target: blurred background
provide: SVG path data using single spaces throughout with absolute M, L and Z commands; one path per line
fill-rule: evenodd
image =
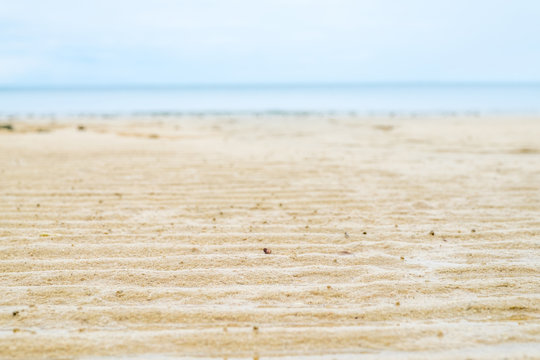
M 540 3 L 533 0 L 456 0 L 452 1 L 406 0 L 309 0 L 220 0 L 182 1 L 99 0 L 90 2 L 19 0 L 3 3 L 0 10 L 0 114 L 150 113 L 219 112 L 292 112 L 425 113 L 455 112 L 488 113 L 540 113 Z

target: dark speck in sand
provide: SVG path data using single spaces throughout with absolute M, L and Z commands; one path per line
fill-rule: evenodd
M 259 330 L 260 329 L 256 326 L 253 326 L 253 331 L 255 331 L 255 332 Z
M 362 232 L 364 233 L 362 234 L 367 235 L 367 232 L 365 231 Z
M 344 232 L 344 234 L 345 238 L 349 238 L 349 234 L 346 232 Z
M 77 130 L 80 131 L 85 131 L 86 129 L 86 127 L 82 125 L 78 125 Z
M 477 231 L 474 229 L 472 229 L 471 232 L 474 233 Z
M 352 255 L 352 253 L 348 251 L 344 250 L 346 251 L 341 251 L 337 254 L 342 255 Z
M 19 311 L 13 311 L 12 314 L 13 316 L 17 316 L 19 313 Z
M 375 129 L 383 131 L 390 131 L 394 129 L 394 126 L 390 125 L 378 125 L 374 126 Z M 395 115 L 392 113 L 391 112 L 390 117 L 392 117 Z
M 436 235 L 435 234 L 435 233 L 432 229 L 432 232 L 431 230 L 429 234 L 432 236 Z
M 36 207 L 40 207 L 40 206 L 39 202 L 37 205 L 36 203 Z
M 264 248 L 263 251 L 265 254 L 271 254 L 272 252 L 270 249 L 266 248 Z

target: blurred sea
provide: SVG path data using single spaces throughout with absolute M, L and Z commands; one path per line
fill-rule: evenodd
M 540 114 L 540 84 L 326 84 L 316 85 L 289 85 L 163 86 L 55 87 L 0 87 L 0 115 L 130 114 L 141 113 L 175 114 L 180 113 L 244 113 L 291 112 L 326 113 L 388 114 L 421 114 L 462 113 L 489 114 Z

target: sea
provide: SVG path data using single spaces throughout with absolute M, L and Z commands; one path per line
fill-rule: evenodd
M 466 84 L 422 83 L 386 84 L 269 84 L 245 85 L 205 85 L 69 86 L 52 87 L 42 86 L 12 87 L 0 87 L 0 116 L 80 115 L 119 114 L 188 114 L 275 113 L 352 113 L 361 115 L 412 114 L 540 114 L 540 84 Z

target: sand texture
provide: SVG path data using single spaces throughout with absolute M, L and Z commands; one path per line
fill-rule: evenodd
M 188 117 L 161 118 L 49 120 L 13 122 L 13 129 L 0 128 L 0 359 L 115 357 L 159 358 L 169 356 L 233 358 L 302 357 L 311 356 L 315 359 L 365 358 L 540 358 L 540 120 L 536 118 L 368 118 L 317 116 Z

